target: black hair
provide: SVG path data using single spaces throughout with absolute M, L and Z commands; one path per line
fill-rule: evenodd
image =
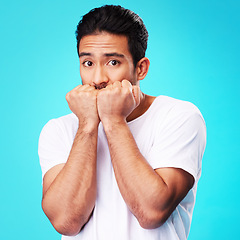
M 79 46 L 81 38 L 87 35 L 90 35 L 99 32 L 105 31 L 114 34 L 127 36 L 128 40 L 128 47 L 133 59 L 133 63 L 136 68 L 136 66 L 138 61 L 145 56 L 146 48 L 147 50 L 148 33 L 146 28 L 141 18 L 136 14 L 132 11 L 124 8 L 118 5 L 105 5 L 98 8 L 93 9 L 85 15 L 81 19 L 77 26 L 76 34 L 77 44 L 77 50 L 79 55 Z

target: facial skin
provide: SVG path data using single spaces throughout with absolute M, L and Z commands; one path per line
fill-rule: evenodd
M 80 73 L 83 85 L 79 85 L 67 94 L 66 97 L 70 109 L 78 118 L 80 123 L 86 122 L 94 126 L 105 119 L 107 123 L 122 116 L 125 120 L 130 121 L 142 115 L 148 108 L 155 98 L 144 94 L 140 90 L 139 85 L 139 81 L 145 78 L 149 67 L 149 60 L 145 57 L 140 60 L 134 68 L 132 56 L 129 51 L 128 40 L 126 36 L 113 34 L 104 32 L 94 34 L 85 36 L 81 40 L 79 46 Z
M 85 36 L 81 39 L 79 47 L 80 65 L 80 73 L 82 80 L 83 85 L 88 84 L 95 87 L 96 89 L 100 89 L 112 84 L 117 81 L 127 80 L 133 85 L 140 85 L 137 77 L 137 73 L 134 68 L 133 61 L 131 54 L 128 49 L 128 41 L 126 36 L 118 35 L 103 32 L 98 34 L 90 35 Z

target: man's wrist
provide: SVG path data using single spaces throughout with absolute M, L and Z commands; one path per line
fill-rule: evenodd
M 83 133 L 90 134 L 96 132 L 98 129 L 99 122 L 83 121 L 79 121 L 78 129 L 78 133 L 79 131 L 81 132 L 85 132 Z
M 127 126 L 127 122 L 125 118 L 123 117 L 117 117 L 115 118 L 107 118 L 103 120 L 102 121 L 103 127 L 106 133 L 109 132 L 111 132 L 117 129 Z

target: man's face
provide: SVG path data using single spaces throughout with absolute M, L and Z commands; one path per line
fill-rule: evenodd
M 84 36 L 81 40 L 79 45 L 80 67 L 80 73 L 83 84 L 89 84 L 96 87 L 98 89 L 102 88 L 117 81 L 128 80 L 134 85 L 138 85 L 139 81 L 137 80 L 137 76 L 134 70 L 133 60 L 128 48 L 128 41 L 126 36 L 120 35 L 111 34 L 106 32 L 102 32 L 98 34 Z

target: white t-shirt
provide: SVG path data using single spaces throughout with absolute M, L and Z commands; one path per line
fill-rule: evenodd
M 101 122 L 98 131 L 97 164 L 97 197 L 93 214 L 89 221 L 78 235 L 73 237 L 62 236 L 62 240 L 153 240 L 166 240 L 187 239 L 189 232 L 196 195 L 197 183 L 201 174 L 201 162 L 206 142 L 206 132 L 205 123 L 199 110 L 191 103 L 174 99 L 166 96 L 159 96 L 154 101 L 147 111 L 142 115 L 136 119 L 127 123 L 142 154 L 152 167 L 154 169 L 166 167 L 180 168 L 190 173 L 195 178 L 195 184 L 184 199 L 180 203 L 165 223 L 159 228 L 148 230 L 141 227 L 135 217 L 129 210 L 122 197 L 117 184 L 111 162 L 106 136 Z M 58 164 L 66 162 L 78 127 L 78 119 L 73 113 L 50 121 L 43 127 L 39 141 L 39 157 L 43 176 L 49 169 Z

